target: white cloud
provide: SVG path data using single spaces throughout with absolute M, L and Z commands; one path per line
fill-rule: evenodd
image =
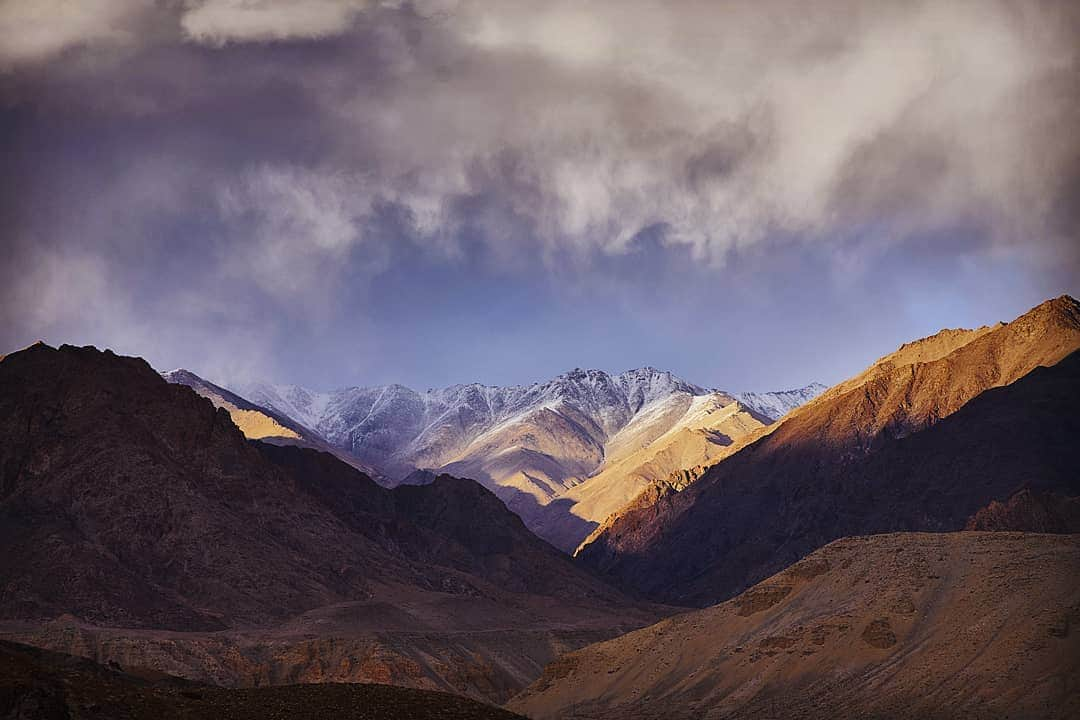
M 93 44 L 129 44 L 135 37 L 130 22 L 146 9 L 146 5 L 138 0 L 6 0 L 0 4 L 0 65 L 44 60 L 70 48 Z
M 107 302 L 109 286 L 108 268 L 102 259 L 93 253 L 81 253 L 49 249 L 38 251 L 24 260 L 23 272 L 15 278 L 13 293 L 27 314 L 22 320 L 27 325 L 46 332 L 73 316 L 86 313 L 92 316 L 101 316 L 117 309 Z
M 477 57 L 433 81 L 412 71 L 385 103 L 397 111 L 382 164 L 415 163 L 414 171 L 460 177 L 460 163 L 482 162 L 508 147 L 522 160 L 534 197 L 518 197 L 515 207 L 531 216 L 547 242 L 620 250 L 635 232 L 655 222 L 669 223 L 671 240 L 690 244 L 699 257 L 720 261 L 729 249 L 751 245 L 772 232 L 821 239 L 858 224 L 875 223 L 880 233 L 901 236 L 980 221 L 1004 241 L 1022 241 L 1044 230 L 1046 200 L 1060 191 L 1077 156 L 1075 139 L 1070 152 L 1046 152 L 1048 128 L 1062 132 L 1079 99 L 1046 86 L 1076 68 L 1078 46 L 1060 6 L 990 2 L 818 3 L 810 14 L 797 2 L 553 2 L 540 3 L 461 3 L 448 13 L 448 26 Z M 709 162 L 714 147 L 728 160 Z M 366 117 L 364 104 L 357 104 L 357 118 Z M 465 193 L 492 190 L 472 185 Z
M 640 230 L 658 224 L 667 229 L 666 242 L 687 246 L 698 260 L 720 266 L 729 255 L 776 235 L 826 243 L 860 228 L 872 227 L 870 248 L 846 247 L 844 268 L 861 267 L 890 243 L 915 235 L 981 225 L 985 245 L 1027 243 L 1047 233 L 1048 215 L 1077 158 L 1075 139 L 1050 141 L 1080 101 L 1045 85 L 1077 63 L 1077 51 L 1052 7 L 1019 12 L 1009 3 L 824 3 L 808 16 L 799 3 L 683 2 L 676 7 L 652 2 L 477 3 L 466 0 L 430 13 L 419 26 L 407 11 L 381 6 L 358 20 L 375 84 L 353 79 L 359 69 L 348 64 L 303 80 L 348 148 L 349 136 L 363 139 L 362 174 L 343 156 L 334 168 L 267 170 L 243 192 L 244 202 L 259 210 L 264 256 L 255 264 L 268 283 L 287 267 L 319 267 L 296 257 L 300 247 L 320 258 L 364 240 L 358 227 L 377 197 L 409 208 L 427 247 L 453 256 L 457 232 L 481 233 L 495 256 L 511 262 L 524 243 L 546 259 L 623 253 Z M 321 277 L 311 271 L 290 273 L 285 286 Z
M 242 111 L 258 124 L 260 107 L 236 109 L 229 97 L 276 83 L 310 104 L 275 110 L 275 122 L 325 133 L 327 152 L 302 165 L 277 158 L 279 148 L 239 148 L 246 161 L 263 150 L 275 158 L 236 181 L 234 168 L 214 168 L 224 215 L 242 241 L 227 264 L 281 294 L 299 296 L 307 287 L 324 288 L 337 263 L 361 243 L 376 199 L 406 206 L 426 249 L 454 257 L 462 233 L 480 234 L 496 257 L 586 258 L 595 252 L 621 254 L 638 231 L 657 224 L 667 227 L 666 242 L 689 247 L 696 259 L 714 264 L 773 235 L 824 243 L 871 226 L 871 256 L 896 239 L 979 224 L 984 246 L 1046 241 L 1055 208 L 1080 158 L 1076 134 L 1069 125 L 1080 105 L 1075 84 L 1062 84 L 1079 62 L 1066 4 L 995 2 L 822 2 L 809 14 L 800 2 L 504 2 L 383 3 L 321 0 L 191 0 L 170 17 L 191 40 L 218 47 L 213 53 L 187 48 L 197 59 L 181 65 L 180 81 L 166 75 L 179 52 L 162 65 L 164 85 L 219 101 L 227 125 Z M 245 56 L 245 67 L 218 73 L 236 42 L 352 35 L 328 53 L 276 56 L 272 45 Z M 71 13 L 50 33 L 53 48 L 106 37 L 116 24 Z M 859 248 L 847 247 L 848 267 L 860 267 Z M 199 116 L 194 124 L 214 129 L 215 117 Z M 152 74 L 133 86 L 151 86 Z M 272 138 L 288 146 L 285 131 Z
M 348 30 L 356 14 L 365 3 L 358 0 L 193 0 L 180 19 L 184 33 L 195 41 L 218 45 L 230 42 L 270 41 L 301 38 L 308 39 L 321 38 L 340 34 Z

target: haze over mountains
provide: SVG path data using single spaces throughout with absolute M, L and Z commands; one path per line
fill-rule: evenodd
M 652 482 L 685 468 L 705 465 L 728 454 L 741 437 L 771 422 L 826 389 L 819 384 L 785 392 L 732 394 L 702 388 L 655 368 L 642 368 L 614 375 L 598 370 L 575 370 L 540 384 L 500 387 L 471 384 L 419 392 L 403 386 L 359 387 L 323 393 L 299 387 L 253 383 L 241 389 L 244 399 L 184 370 L 164 374 L 167 380 L 187 384 L 228 410 L 217 398 L 228 394 L 270 416 L 289 419 L 287 423 L 315 447 L 326 446 L 390 484 L 426 481 L 421 469 L 473 478 L 495 492 L 534 532 L 566 551 L 571 551 L 601 522 Z M 291 442 L 279 436 L 273 442 Z

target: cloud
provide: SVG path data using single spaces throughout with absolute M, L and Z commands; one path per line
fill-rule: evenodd
M 183 14 L 181 24 L 185 35 L 194 41 L 220 45 L 232 41 L 241 42 L 323 38 L 345 32 L 364 3 L 350 0 L 194 0 Z
M 7 0 L 0 4 L 0 69 L 10 64 L 43 60 L 70 48 L 92 45 L 129 45 L 135 40 L 131 22 L 145 10 L 145 5 L 137 0 Z
M 526 92 L 509 83 L 493 83 L 487 100 L 474 106 L 503 116 L 503 127 L 528 129 L 519 139 L 512 130 L 498 140 L 526 148 L 556 221 L 543 223 L 551 235 L 590 240 L 616 252 L 641 228 L 662 221 L 670 230 L 670 242 L 690 244 L 699 256 L 721 262 L 726 253 L 778 233 L 826 241 L 853 226 L 872 224 L 892 239 L 977 221 L 985 225 L 987 238 L 1016 243 L 1045 232 L 1045 202 L 1060 191 L 1080 144 L 1066 126 L 1078 107 L 1076 87 L 1062 88 L 1060 79 L 1077 70 L 1075 23 L 1062 23 L 1062 6 L 1016 6 L 996 3 L 825 3 L 808 16 L 794 3 L 684 3 L 678 13 L 652 3 L 582 4 L 558 3 L 468 5 L 455 24 L 461 38 L 481 52 L 508 59 L 523 55 L 536 59 L 553 80 L 560 71 L 582 81 L 558 83 L 541 97 L 529 97 L 539 82 L 533 74 Z M 471 143 L 467 124 L 450 146 Z
M 117 309 L 105 306 L 106 290 L 109 282 L 108 269 L 101 258 L 92 253 L 61 252 L 54 250 L 42 250 L 24 258 L 22 271 L 9 290 L 14 298 L 22 301 L 24 316 L 20 320 L 47 333 L 74 315 L 86 313 L 92 316 L 104 316 Z
M 728 256 L 774 237 L 822 243 L 873 227 L 878 242 L 903 242 L 904 238 L 955 227 L 981 225 L 987 244 L 1016 243 L 1059 232 L 1080 157 L 1080 140 L 1070 126 L 1079 107 L 1077 16 L 1066 4 L 983 2 L 865 4 L 834 0 L 807 17 L 798 3 L 684 2 L 677 9 L 651 2 L 441 3 L 418 12 L 412 4 L 271 0 L 209 0 L 184 4 L 178 20 L 187 39 L 213 46 L 189 51 L 160 39 L 127 65 L 76 78 L 80 84 L 100 85 L 114 111 L 162 107 L 216 133 L 244 113 L 236 97 L 256 103 L 242 149 L 263 175 L 254 185 L 247 167 L 216 180 L 228 203 L 266 201 L 259 220 L 268 235 L 318 249 L 332 237 L 350 235 L 376 198 L 403 206 L 433 249 L 460 254 L 463 232 L 478 233 L 492 245 L 525 245 L 547 258 L 623 252 L 642 229 L 662 227 L 664 244 L 686 246 L 700 259 L 720 267 Z M 124 4 L 115 0 L 99 15 L 66 10 L 49 29 L 51 48 L 112 37 Z M 322 133 L 318 154 L 279 163 L 275 156 L 312 132 Z M 307 48 L 244 50 L 246 43 L 290 39 L 320 40 Z M 306 209 L 325 218 L 310 232 L 283 226 L 315 222 Z M 288 195 L 284 189 L 293 175 L 305 177 Z M 118 86 L 110 77 L 137 74 Z M 177 19 L 161 10 L 163 27 Z
M 689 247 L 696 258 L 716 266 L 772 237 L 829 243 L 856 232 L 880 245 L 958 227 L 980 226 L 986 245 L 1064 241 L 1053 218 L 1080 155 L 1077 138 L 1068 128 L 1078 106 L 1075 18 L 1064 5 L 1042 4 L 1020 8 L 1008 3 L 884 3 L 872 7 L 842 1 L 823 4 L 810 18 L 795 3 L 682 3 L 677 13 L 656 3 L 447 3 L 422 16 L 411 6 L 371 6 L 329 50 L 337 62 L 273 70 L 301 84 L 341 142 L 338 157 L 322 158 L 310 172 L 366 177 L 353 195 L 360 216 L 373 195 L 404 206 L 433 248 L 460 254 L 463 234 L 480 235 L 495 255 L 513 256 L 507 245 L 553 259 L 623 252 L 644 228 L 662 227 L 665 245 Z M 249 6 L 281 20 L 282 35 L 304 36 L 303 24 L 266 6 Z
M 148 338 L 156 317 L 190 329 L 189 342 L 214 334 L 239 337 L 244 323 L 266 323 L 255 344 L 284 354 L 281 338 L 325 328 L 376 329 L 386 307 L 406 312 L 391 295 L 446 287 L 477 304 L 444 319 L 448 327 L 482 306 L 472 287 L 524 288 L 537 296 L 616 299 L 623 317 L 656 317 L 674 306 L 642 307 L 644 287 L 700 310 L 696 286 L 736 287 L 748 303 L 764 295 L 810 297 L 784 287 L 812 257 L 814 284 L 848 297 L 882 279 L 884 267 L 921 288 L 933 264 L 967 266 L 972 288 L 980 267 L 1007 267 L 1060 292 L 1080 283 L 1080 133 L 1080 8 L 1069 2 L 821 2 L 809 14 L 799 2 L 473 2 L 224 1 L 144 3 L 99 0 L 51 5 L 11 0 L 0 5 L 0 128 L 18 192 L 0 198 L 9 261 L 0 274 L 17 333 L 30 333 L 50 315 L 58 328 L 80 327 L 98 300 L 66 303 L 46 291 L 73 274 L 41 253 L 83 264 L 101 306 Z M 33 286 L 19 280 L 29 266 L 60 282 Z M 436 292 L 431 312 L 446 311 Z

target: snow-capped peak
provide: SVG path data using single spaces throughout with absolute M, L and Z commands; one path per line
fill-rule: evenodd
M 735 393 L 734 397 L 751 410 L 767 418 L 771 421 L 775 421 L 782 417 L 792 410 L 808 402 L 826 390 L 828 386 L 815 382 L 802 388 L 780 391 L 759 393 L 751 392 Z

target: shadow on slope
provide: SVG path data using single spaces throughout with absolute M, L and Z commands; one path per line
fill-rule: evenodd
M 903 437 L 875 436 L 871 450 L 838 449 L 824 444 L 814 435 L 777 442 L 779 433 L 766 437 L 723 462 L 683 493 L 673 495 L 627 519 L 617 530 L 630 534 L 643 525 L 659 535 L 644 546 L 630 552 L 608 544 L 623 541 L 618 532 L 601 537 L 578 554 L 582 561 L 652 598 L 687 605 L 705 605 L 725 599 L 837 537 L 905 530 L 957 531 L 991 501 L 1005 501 L 1022 489 L 1069 498 L 1080 495 L 1080 415 L 1080 352 L 1074 352 L 1052 367 L 1039 367 L 1012 384 L 986 390 L 947 417 L 925 429 Z

